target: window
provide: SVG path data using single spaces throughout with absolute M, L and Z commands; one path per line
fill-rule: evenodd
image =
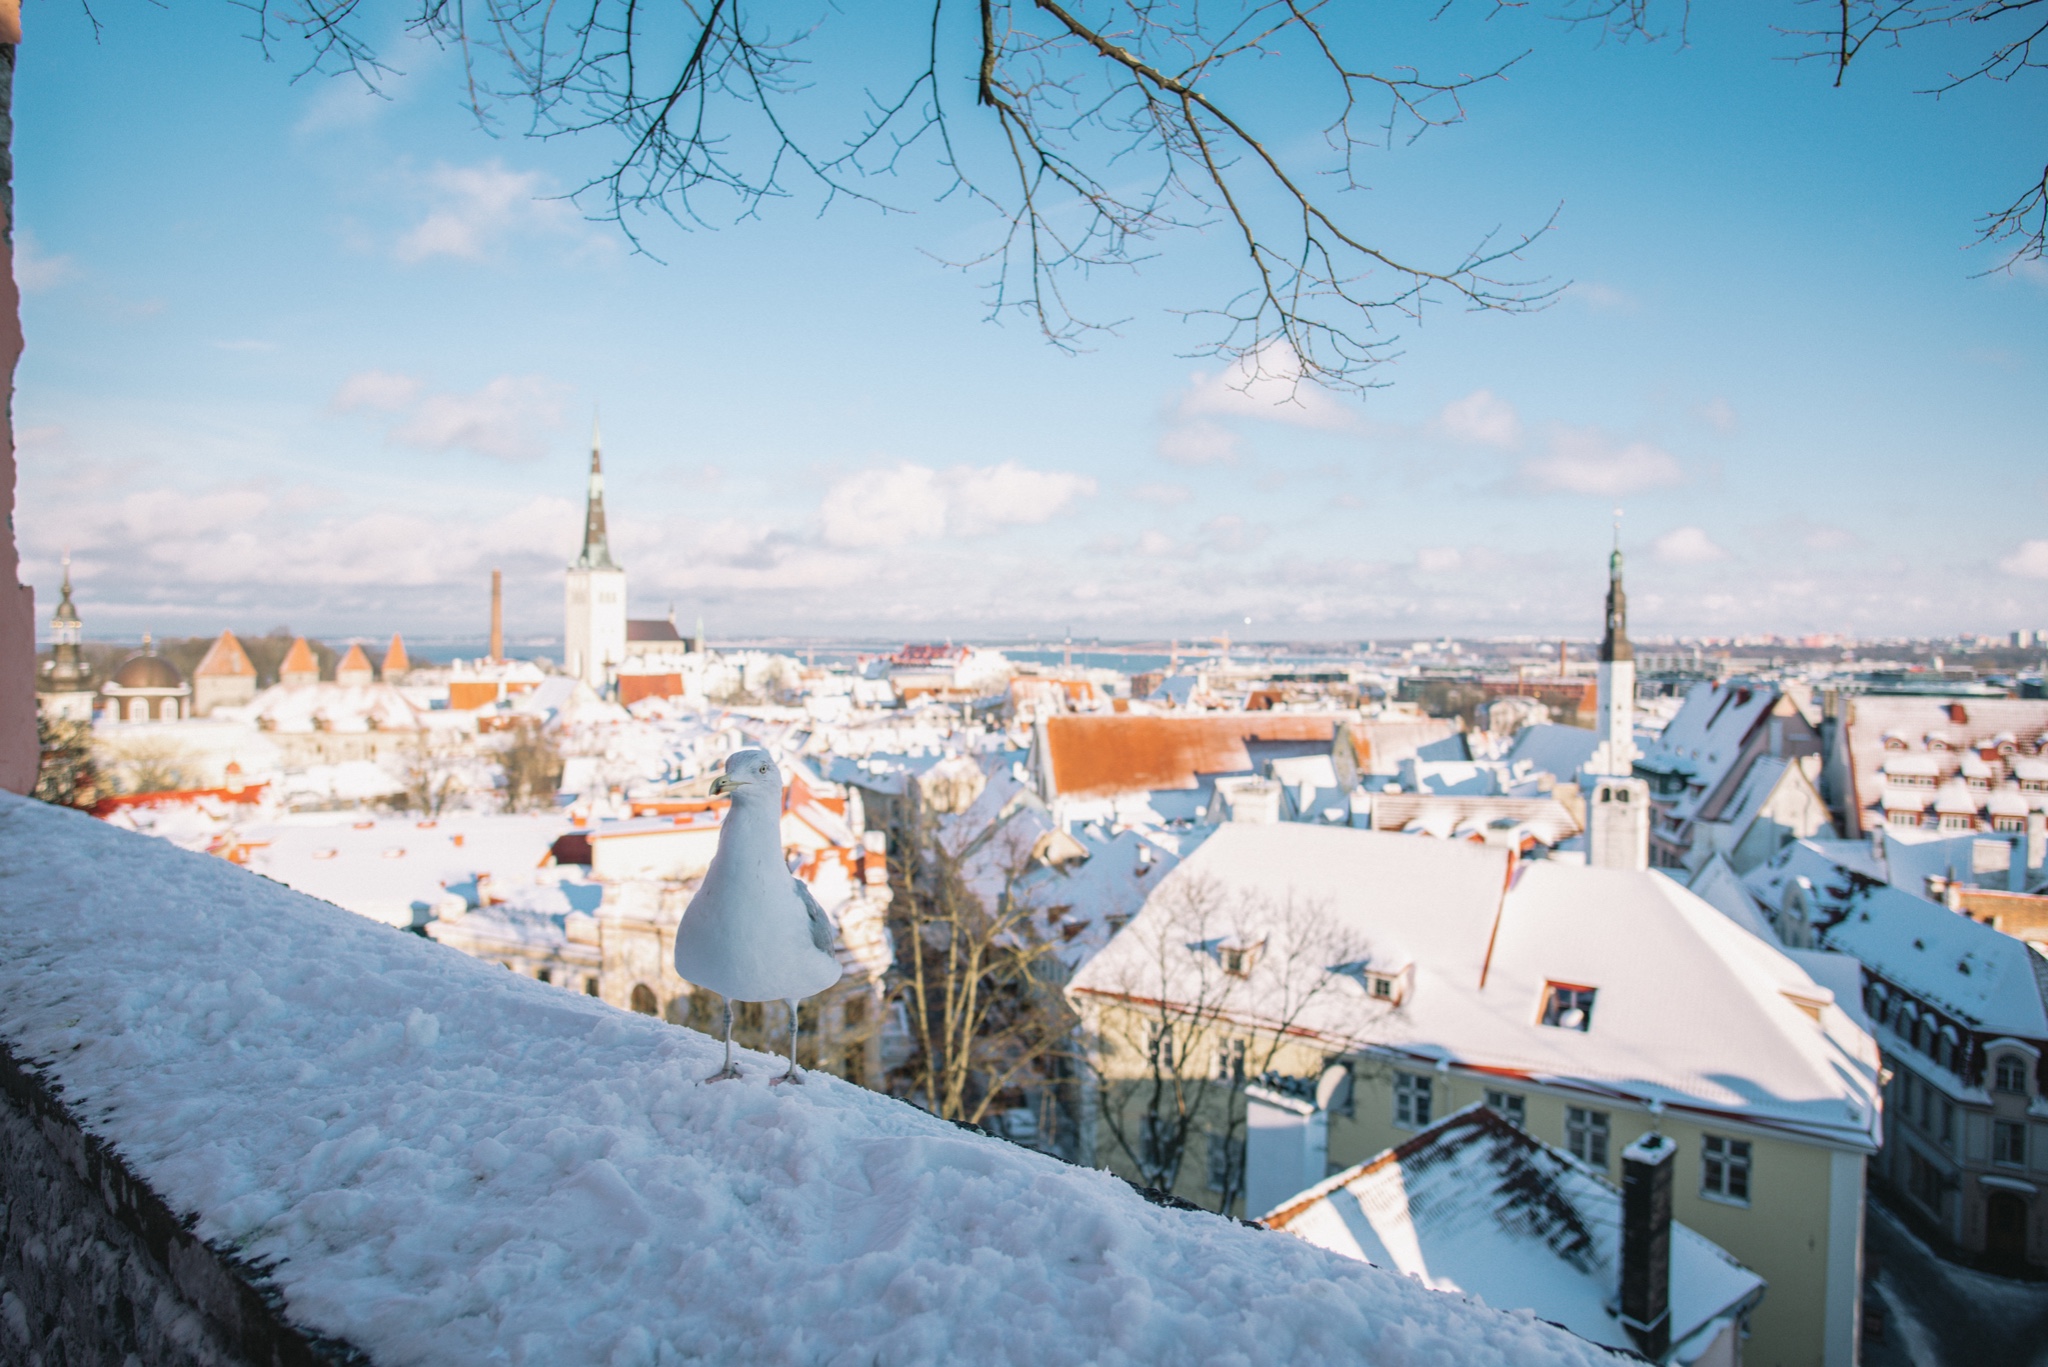
M 1171 1071 L 1174 1057 L 1174 1048 L 1171 1025 L 1155 1023 L 1149 1028 L 1147 1048 L 1148 1064 L 1156 1070 Z
M 1246 1080 L 1246 1042 L 1240 1038 L 1222 1042 L 1217 1049 L 1217 1080 L 1241 1085 Z
M 543 983 L 552 983 L 553 979 L 551 969 L 547 967 L 541 967 L 536 972 L 536 980 Z
M 2014 1166 L 2023 1166 L 2025 1162 L 2025 1127 L 2023 1123 L 2008 1121 L 1994 1121 L 1992 1136 L 1992 1157 L 1994 1162 Z
M 2025 1061 L 2019 1056 L 2005 1054 L 1996 1059 L 1994 1070 L 1994 1089 L 2003 1092 L 2025 1094 L 2027 1090 Z
M 1526 1099 L 1523 1095 L 1492 1089 L 1485 1091 L 1485 1106 L 1519 1127 L 1526 1127 Z
M 1541 1024 L 1558 1028 L 1584 1032 L 1590 1030 L 1596 988 L 1552 983 L 1546 986 Z
M 1573 1156 L 1590 1165 L 1603 1169 L 1607 1167 L 1610 1130 L 1610 1114 L 1571 1106 L 1567 1113 L 1566 1137 L 1568 1150 Z
M 583 985 L 583 990 L 586 996 L 595 997 L 600 996 L 600 988 L 599 979 L 595 977 L 585 977 Z
M 1391 979 L 1383 976 L 1374 976 L 1370 978 L 1372 996 L 1380 998 L 1390 998 L 1393 994 L 1393 984 Z
M 630 995 L 630 1009 L 636 1013 L 653 1016 L 658 1014 L 657 999 L 652 989 L 645 984 L 635 984 Z
M 1396 1074 L 1395 1101 L 1395 1121 L 1397 1125 L 1410 1128 L 1424 1128 L 1431 1122 L 1433 1079 L 1427 1076 L 1400 1072 Z
M 1220 964 L 1227 975 L 1242 978 L 1247 977 L 1256 963 L 1263 946 L 1263 942 L 1254 944 L 1226 943 L 1220 946 L 1218 952 Z
M 869 1000 L 865 995 L 857 995 L 847 999 L 842 1006 L 842 1020 L 843 1028 L 848 1031 L 856 1031 L 867 1025 Z
M 1750 1197 L 1750 1183 L 1752 1151 L 1750 1142 L 1706 1134 L 1702 1140 L 1702 1194 L 1712 1199 L 1748 1204 Z
M 1242 1192 L 1245 1148 L 1242 1136 L 1232 1137 L 1212 1130 L 1208 1137 L 1208 1189 L 1217 1192 Z
M 1953 1150 L 1954 1142 L 1956 1111 L 1954 1103 L 1944 1097 L 1940 1102 L 1940 1123 L 1937 1137 L 1945 1147 Z

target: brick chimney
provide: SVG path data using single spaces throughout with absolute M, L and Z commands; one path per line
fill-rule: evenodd
M 493 569 L 491 579 L 490 660 L 496 663 L 503 661 L 502 574 L 500 570 Z
M 1622 1220 L 1620 1296 L 1621 1320 L 1644 1357 L 1660 1363 L 1670 1350 L 1670 1255 L 1676 1142 L 1654 1131 L 1631 1143 L 1622 1153 Z

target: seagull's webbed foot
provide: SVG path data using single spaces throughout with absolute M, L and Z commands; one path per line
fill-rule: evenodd
M 803 1071 L 792 1063 L 788 1071 L 771 1079 L 771 1085 L 776 1085 L 784 1083 L 803 1084 L 806 1080 L 806 1076 Z
M 726 1080 L 738 1080 L 742 1078 L 743 1074 L 736 1064 L 729 1063 L 718 1072 L 704 1079 L 704 1083 L 713 1083 Z

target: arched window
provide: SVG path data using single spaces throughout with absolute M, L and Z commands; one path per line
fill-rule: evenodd
M 1994 1067 L 1994 1090 L 2025 1095 L 2027 1089 L 2025 1060 L 2020 1056 L 2012 1054 L 2002 1054 L 1996 1061 Z
M 148 719 L 148 700 L 144 698 L 136 698 L 130 700 L 128 707 L 128 718 L 132 721 L 142 721 Z
M 643 983 L 634 986 L 630 995 L 630 1004 L 633 1011 L 640 1014 L 654 1016 L 660 1014 L 656 995 L 650 987 Z

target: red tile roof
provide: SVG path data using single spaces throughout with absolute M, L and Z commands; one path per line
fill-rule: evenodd
M 1064 796 L 1084 797 L 1141 791 L 1198 788 L 1200 774 L 1241 773 L 1254 767 L 1246 743 L 1254 741 L 1333 741 L 1338 717 L 1326 715 L 1263 712 L 1186 717 L 1170 717 L 1121 714 L 1052 717 L 1045 725 L 1055 791 Z
M 256 673 L 254 666 L 237 638 L 229 631 L 223 631 L 195 670 L 195 677 L 227 676 L 253 677 Z

